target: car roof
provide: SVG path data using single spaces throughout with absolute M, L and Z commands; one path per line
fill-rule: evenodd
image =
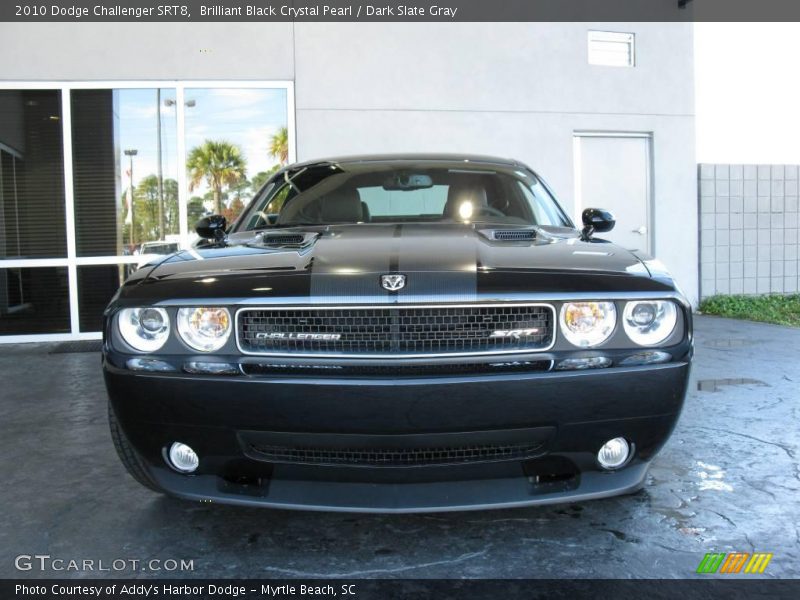
M 424 153 L 401 153 L 399 154 L 375 154 L 342 156 L 310 160 L 296 163 L 289 165 L 284 168 L 293 170 L 307 166 L 334 164 L 342 165 L 356 163 L 379 162 L 406 162 L 425 161 L 457 164 L 466 162 L 484 164 L 491 164 L 509 167 L 519 167 L 525 165 L 513 159 L 482 155 L 462 154 L 452 154 L 444 153 L 440 154 Z

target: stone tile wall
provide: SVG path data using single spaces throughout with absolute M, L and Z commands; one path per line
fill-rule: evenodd
M 717 294 L 741 294 L 798 293 L 798 165 L 744 165 L 700 164 L 699 168 L 700 256 L 700 298 Z

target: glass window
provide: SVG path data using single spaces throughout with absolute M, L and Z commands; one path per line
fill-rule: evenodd
M 115 265 L 80 266 L 77 270 L 78 276 L 79 326 L 82 332 L 100 331 L 102 328 L 103 314 L 105 308 L 124 280 L 139 267 L 136 263 Z
M 287 91 L 282 88 L 211 89 L 187 88 L 185 92 L 186 103 L 185 121 L 187 161 L 186 167 L 189 184 L 189 200 L 188 204 L 190 235 L 193 235 L 193 225 L 200 217 L 210 214 L 222 214 L 232 223 L 272 174 L 289 161 Z
M 631 67 L 635 65 L 635 51 L 634 44 L 636 36 L 632 33 L 609 32 L 599 31 L 588 31 L 588 50 L 589 64 L 608 66 Z
M 290 160 L 288 88 L 217 88 L 183 87 L 182 106 L 177 106 L 178 88 L 95 88 L 64 85 L 69 90 L 66 104 L 62 90 L 0 90 L 0 335 L 70 333 L 70 284 L 76 286 L 79 332 L 100 332 L 103 310 L 127 276 L 154 257 L 178 251 L 184 238 L 181 224 L 187 216 L 191 243 L 195 221 L 208 214 L 221 213 L 232 223 L 260 190 L 263 197 L 269 179 Z M 278 213 L 296 191 L 279 182 L 272 184 L 272 204 L 265 208 Z M 66 215 L 65 159 L 71 159 L 73 215 Z M 67 267 L 35 266 L 38 259 L 57 259 L 43 264 L 67 265 L 68 259 L 81 258 L 75 281 L 69 281 Z M 67 216 L 74 218 L 75 256 L 67 254 Z M 72 124 L 68 133 L 73 156 L 64 157 L 64 121 Z M 8 260 L 31 259 L 24 268 L 12 268 Z M 187 200 L 186 213 L 181 214 L 181 200 Z M 178 155 L 179 140 L 187 155 Z M 187 186 L 178 185 L 185 174 Z M 179 112 L 184 120 L 179 128 Z
M 393 162 L 360 162 L 311 165 L 287 172 L 290 181 L 265 190 L 259 198 L 251 204 L 245 216 L 236 226 L 237 230 L 256 229 L 271 226 L 319 225 L 340 223 L 389 222 L 474 222 L 571 227 L 569 220 L 541 182 L 531 173 L 500 166 L 465 168 L 436 163 L 426 165 L 393 160 Z
M 175 89 L 95 89 L 71 91 L 76 238 L 78 256 L 114 256 L 139 254 L 146 243 L 177 244 L 179 240 L 178 163 L 177 157 Z
M 532 211 L 536 223 L 543 224 L 556 224 L 560 222 L 561 216 L 558 208 L 555 203 L 549 200 L 550 196 L 545 188 L 540 181 L 536 180 L 529 185 L 517 180 L 517 185 L 520 191 L 525 197 Z
M 61 93 L 53 90 L 0 90 L 0 259 L 31 258 L 58 258 L 66 256 L 66 237 L 61 105 Z
M 13 335 L 69 332 L 70 326 L 67 267 L 38 267 L 36 268 L 0 268 L 0 335 Z
M 416 215 L 439 215 L 443 214 L 448 194 L 448 185 L 435 185 L 429 188 L 405 192 L 401 191 L 386 191 L 381 187 L 367 187 L 359 189 L 360 198 L 371 217 L 403 216 Z

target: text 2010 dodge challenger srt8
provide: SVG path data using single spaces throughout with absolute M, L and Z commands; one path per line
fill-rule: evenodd
M 120 458 L 134 478 L 152 489 L 188 499 L 287 508 L 388 512 L 454 510 L 517 506 L 606 497 L 640 489 L 650 462 L 665 442 L 678 419 L 686 391 L 693 345 L 690 306 L 657 260 L 592 236 L 614 226 L 612 215 L 596 208 L 583 211 L 584 229 L 578 232 L 538 175 L 519 162 L 478 156 L 360 156 L 295 164 L 277 172 L 230 228 L 220 216 L 205 217 L 196 227 L 204 242 L 139 269 L 121 288 L 105 312 L 104 361 L 112 433 Z

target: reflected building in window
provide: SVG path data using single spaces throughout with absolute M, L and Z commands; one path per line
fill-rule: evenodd
M 0 335 L 69 331 L 69 308 L 67 290 L 67 270 L 52 267 L 36 268 L 19 268 L 26 260 L 67 258 L 61 104 L 61 92 L 52 90 L 0 90 Z
M 289 161 L 289 84 L 232 88 L 221 85 L 211 86 L 145 87 L 124 84 L 117 88 L 63 83 L 46 90 L 9 87 L 0 90 L 0 336 L 52 336 L 56 334 L 99 334 L 103 308 L 128 276 L 149 261 L 191 244 L 196 238 L 192 226 L 201 217 L 218 211 L 232 221 L 279 166 Z

